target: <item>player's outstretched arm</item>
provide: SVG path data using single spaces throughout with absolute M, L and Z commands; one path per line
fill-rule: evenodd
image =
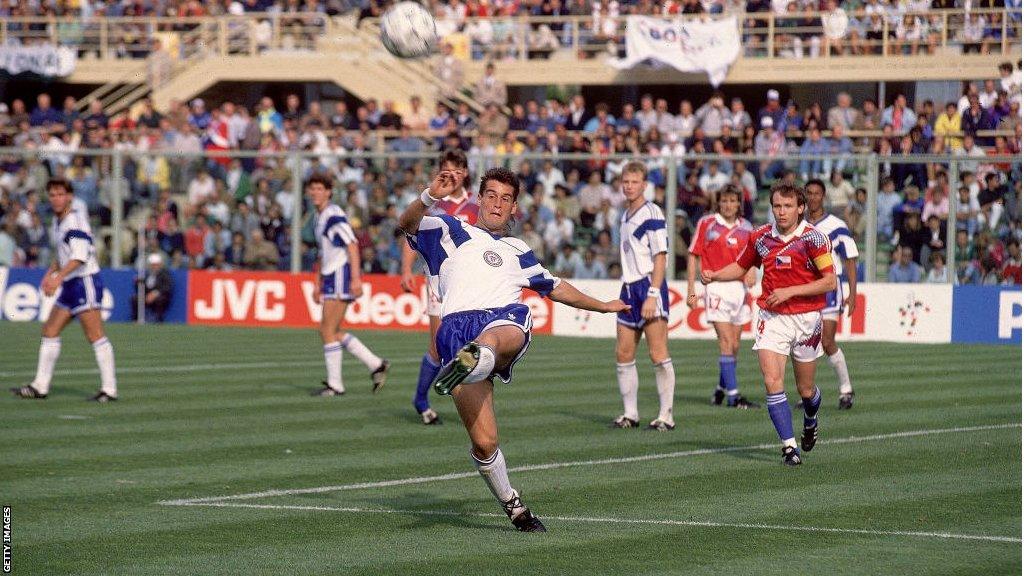
M 630 306 L 617 299 L 605 302 L 586 295 L 568 282 L 563 280 L 550 292 L 549 297 L 553 300 L 576 308 L 581 309 L 604 313 L 624 311 L 629 310 Z
M 399 226 L 406 234 L 415 235 L 418 231 L 421 220 L 426 215 L 428 208 L 436 202 L 452 194 L 460 184 L 461 180 L 457 179 L 458 171 L 440 171 L 431 183 L 430 187 L 422 192 L 419 199 L 413 200 L 399 218 Z
M 701 270 L 701 279 L 704 284 L 716 281 L 734 281 L 742 279 L 749 268 L 744 267 L 737 262 L 733 262 L 725 267 L 716 271 Z

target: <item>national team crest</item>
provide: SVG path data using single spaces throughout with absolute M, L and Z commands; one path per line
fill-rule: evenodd
M 776 268 L 781 269 L 791 269 L 792 265 L 792 257 L 788 255 L 777 255 L 775 264 Z
M 491 266 L 496 268 L 500 267 L 504 263 L 500 255 L 493 251 L 488 250 L 483 253 L 483 258 L 486 263 Z

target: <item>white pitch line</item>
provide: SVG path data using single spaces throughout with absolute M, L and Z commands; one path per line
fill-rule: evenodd
M 323 360 L 316 361 L 291 361 L 269 362 L 231 363 L 155 366 L 129 366 L 117 368 L 117 374 L 148 374 L 171 373 L 186 373 L 212 371 L 246 369 L 260 369 L 286 367 L 323 367 Z M 99 374 L 98 368 L 86 368 L 84 369 L 74 369 L 56 370 L 54 374 L 58 376 L 77 375 L 94 375 Z M 35 371 L 0 371 L 0 378 L 26 377 L 35 375 Z M 391 360 L 392 365 L 413 364 L 413 360 Z
M 544 516 L 544 521 L 560 521 L 567 522 L 678 526 L 708 528 L 733 528 L 742 529 L 804 532 L 928 538 L 1006 543 L 1022 543 L 1021 538 L 1014 537 L 914 531 L 880 530 L 807 526 L 736 523 L 688 520 L 658 519 L 642 519 L 564 516 Z M 463 512 L 436 510 L 412 510 L 296 505 L 272 505 L 218 502 L 184 504 L 186 506 L 306 511 L 319 511 L 374 514 L 426 515 L 433 516 L 464 517 L 504 518 L 505 514 Z
M 422 477 L 413 477 L 391 480 L 295 489 L 276 489 L 259 492 L 221 496 L 159 501 L 160 505 L 182 506 L 293 495 L 326 493 L 330 492 L 410 485 L 475 477 L 479 474 L 474 471 Z M 571 461 L 511 467 L 508 472 L 522 472 L 559 469 L 573 467 L 595 466 L 650 461 L 744 451 L 778 449 L 778 442 L 753 445 L 722 448 L 702 449 L 636 456 L 580 461 Z M 1022 423 L 1006 423 L 993 425 L 920 430 L 822 440 L 818 442 L 819 445 L 856 443 L 950 433 L 963 433 L 1014 428 L 1019 428 Z

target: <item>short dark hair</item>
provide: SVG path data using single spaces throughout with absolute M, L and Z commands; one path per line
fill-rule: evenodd
M 314 174 L 305 182 L 304 188 L 307 188 L 315 184 L 321 184 L 324 188 L 328 190 L 332 190 L 333 186 L 333 180 L 329 177 L 325 175 L 319 174 Z
M 51 178 L 46 185 L 46 189 L 48 193 L 52 188 L 60 187 L 64 189 L 66 193 L 73 194 L 74 192 L 73 188 L 71 184 L 67 179 L 61 178 Z
M 808 188 L 813 185 L 819 186 L 823 193 L 826 191 L 826 187 L 824 183 L 821 179 L 817 178 L 813 178 L 808 180 L 804 187 L 804 191 Z
M 465 153 L 460 149 L 449 148 L 442 153 L 439 161 L 439 165 L 442 165 L 446 163 L 451 163 L 460 168 L 468 168 L 468 160 Z
M 773 203 L 776 194 L 786 198 L 795 197 L 797 201 L 798 206 L 806 206 L 806 196 L 803 189 L 799 188 L 799 187 L 786 184 L 776 184 L 771 189 L 770 199 Z
M 481 179 L 478 195 L 482 197 L 488 182 L 493 180 L 512 187 L 513 189 L 513 200 L 517 201 L 521 188 L 521 184 L 519 179 L 515 173 L 508 169 L 503 167 L 496 167 L 488 170 Z

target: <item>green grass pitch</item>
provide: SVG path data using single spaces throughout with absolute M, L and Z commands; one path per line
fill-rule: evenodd
M 819 444 L 798 469 L 782 467 L 775 433 L 765 412 L 715 409 L 706 402 L 717 379 L 717 352 L 714 342 L 671 342 L 677 375 L 676 432 L 609 429 L 608 424 L 621 411 L 610 340 L 537 337 L 510 386 L 497 386 L 496 399 L 503 450 L 513 470 L 511 480 L 551 532 L 525 535 L 514 531 L 471 466 L 466 437 L 449 398 L 431 397 L 445 424 L 423 427 L 411 406 L 415 375 L 426 342 L 423 334 L 361 333 L 362 340 L 395 362 L 387 387 L 374 397 L 365 369 L 348 354 L 343 363 L 348 394 L 340 398 L 310 398 L 325 373 L 315 331 L 110 325 L 119 368 L 121 402 L 99 406 L 83 401 L 99 386 L 93 356 L 77 326 L 69 327 L 50 398 L 45 401 L 16 400 L 5 388 L 29 382 L 37 361 L 38 325 L 0 324 L 0 433 L 0 504 L 12 507 L 13 574 L 219 574 L 730 574 L 1021 574 L 1021 348 L 848 343 L 844 346 L 857 391 L 855 409 L 839 413 L 834 374 L 825 362 L 818 369 L 824 400 Z M 739 367 L 742 392 L 763 402 L 754 356 L 745 344 Z M 641 361 L 641 418 L 656 417 L 656 393 L 650 364 Z M 211 499 L 270 490 L 279 492 L 235 499 Z

